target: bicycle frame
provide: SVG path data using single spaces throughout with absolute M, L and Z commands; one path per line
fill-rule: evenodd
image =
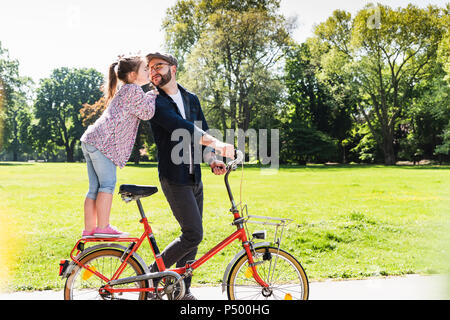
M 122 289 L 112 287 L 118 283 L 119 278 L 126 266 L 127 261 L 134 255 L 147 238 L 159 271 L 154 273 L 139 276 L 137 281 L 135 277 L 131 277 L 130 282 L 140 281 L 163 276 L 165 272 L 174 272 L 181 275 L 190 274 L 214 256 L 236 240 L 240 240 L 247 255 L 254 279 L 259 284 L 263 287 L 270 287 L 259 275 L 254 263 L 252 252 L 251 244 L 248 240 L 247 234 L 244 227 L 245 219 L 241 215 L 234 201 L 228 181 L 228 176 L 234 167 L 229 165 L 225 177 L 225 182 L 232 207 L 230 210 L 234 217 L 233 225 L 238 229 L 198 259 L 191 264 L 187 263 L 185 267 L 170 269 L 166 269 L 150 225 L 145 215 L 140 199 L 136 200 L 139 211 L 142 218 L 140 221 L 144 226 L 144 232 L 140 238 L 86 238 L 78 240 L 70 254 L 71 259 L 78 265 L 102 279 L 106 284 L 102 290 L 106 290 L 111 293 L 126 292 L 154 292 L 155 288 L 130 288 Z M 114 275 L 109 279 L 97 271 L 92 269 L 88 266 L 81 263 L 76 257 L 84 250 L 84 244 L 89 242 L 125 242 L 130 244 L 124 254 L 126 256 Z

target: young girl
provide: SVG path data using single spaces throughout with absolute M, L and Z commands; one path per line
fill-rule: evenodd
M 123 168 L 131 153 L 135 140 L 140 120 L 149 120 L 154 116 L 156 93 L 152 91 L 144 93 L 140 86 L 149 82 L 149 72 L 145 61 L 140 57 L 122 58 L 109 67 L 109 81 L 106 92 L 108 106 L 98 120 L 86 130 L 81 139 L 81 145 L 87 165 L 89 181 L 89 188 L 84 205 L 84 218 L 85 228 L 81 237 L 118 237 L 127 235 L 109 224 L 110 213 L 116 181 L 116 166 Z M 117 90 L 118 80 L 124 84 Z

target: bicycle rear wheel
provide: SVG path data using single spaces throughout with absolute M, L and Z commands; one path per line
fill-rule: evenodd
M 71 274 L 67 279 L 65 286 L 64 295 L 65 300 L 113 300 L 117 299 L 130 300 L 144 300 L 148 297 L 146 292 L 127 292 L 115 294 L 105 293 L 100 294 L 100 288 L 106 284 L 103 280 L 88 270 L 76 265 Z M 102 249 L 92 252 L 81 259 L 81 263 L 100 273 L 104 276 L 110 279 L 118 269 L 122 262 L 123 251 L 112 249 Z M 127 260 L 127 264 L 121 275 L 122 278 L 141 275 L 144 274 L 143 267 L 132 257 Z M 115 288 L 148 288 L 148 280 L 141 281 L 115 286 Z
M 253 258 L 259 275 L 270 287 L 264 288 L 254 279 L 252 269 L 250 268 L 248 258 L 246 254 L 239 258 L 231 269 L 228 281 L 227 293 L 230 300 L 307 300 L 309 295 L 309 283 L 305 271 L 297 260 L 290 254 L 283 250 L 271 247 L 261 247 L 256 249 Z

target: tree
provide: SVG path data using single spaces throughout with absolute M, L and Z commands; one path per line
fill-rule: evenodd
M 314 128 L 309 127 L 306 123 L 295 117 L 290 117 L 281 127 L 281 135 L 280 140 L 283 147 L 280 152 L 280 161 L 283 163 L 305 164 L 309 161 L 316 162 L 323 162 L 337 160 L 337 141 L 324 133 Z
M 174 53 L 178 60 L 179 71 L 184 71 L 184 62 L 201 37 L 203 31 L 208 28 L 209 21 L 209 16 L 218 11 L 230 11 L 243 12 L 252 9 L 274 12 L 280 7 L 280 0 L 212 0 L 178 0 L 175 5 L 169 8 L 163 21 L 162 28 L 165 33 L 165 44 L 168 51 Z
M 281 93 L 281 84 L 274 72 L 282 70 L 279 64 L 284 47 L 289 43 L 291 26 L 276 10 L 279 6 L 279 1 L 180 1 L 170 10 L 164 24 L 167 45 L 169 49 L 180 57 L 185 70 L 179 79 L 200 96 L 208 119 L 220 128 L 242 129 L 246 131 L 250 126 L 251 121 L 255 119 L 256 112 L 274 108 Z M 177 15 L 188 3 L 192 7 L 183 15 Z
M 435 149 L 442 141 L 442 135 L 450 120 L 450 106 L 449 101 L 450 87 L 445 79 L 445 74 L 440 63 L 436 63 L 429 78 L 425 79 L 418 84 L 413 91 L 413 97 L 409 108 L 405 112 L 405 119 L 399 123 L 404 132 L 408 135 L 409 139 L 415 146 L 414 154 L 420 155 L 428 159 L 433 158 Z
M 384 153 L 385 164 L 390 165 L 395 164 L 396 160 L 394 145 L 396 129 L 412 99 L 414 87 L 429 75 L 445 28 L 442 20 L 443 10 L 433 6 L 423 9 L 412 5 L 394 10 L 387 6 L 378 5 L 377 7 L 367 6 L 352 19 L 350 14 L 337 9 L 330 18 L 315 29 L 315 38 L 318 44 L 315 48 L 319 49 L 316 53 L 320 54 L 321 64 L 325 75 L 336 78 L 340 77 L 353 92 L 359 110 Z
M 94 124 L 97 119 L 101 116 L 103 112 L 106 108 L 107 107 L 106 98 L 107 97 L 103 96 L 100 99 L 93 104 L 85 103 L 83 104 L 83 108 L 80 109 L 80 114 L 82 119 L 82 123 L 83 127 L 87 128 L 89 125 Z
M 0 148 L 3 148 L 7 141 L 8 140 L 7 123 L 8 118 L 6 113 L 12 103 L 13 99 L 14 91 L 18 84 L 18 62 L 10 59 L 8 51 L 2 47 L 0 41 Z
M 293 45 L 286 51 L 285 78 L 285 83 L 287 91 L 287 103 L 288 107 L 291 111 L 289 118 L 291 121 L 295 118 L 310 128 L 317 130 L 330 137 L 336 139 L 341 150 L 341 156 L 342 162 L 346 162 L 346 149 L 345 141 L 352 126 L 352 119 L 351 115 L 355 108 L 354 104 L 352 103 L 350 94 L 342 91 L 337 93 L 330 91 L 330 86 L 325 84 L 319 80 L 317 76 L 320 72 L 320 68 L 314 61 L 311 55 L 310 45 L 306 42 L 299 45 Z M 333 154 L 333 159 L 337 159 L 337 154 Z
M 442 140 L 442 144 L 438 145 L 435 150 L 435 155 L 436 153 L 439 157 L 439 162 L 442 163 L 442 159 L 443 157 L 447 157 L 447 159 L 450 155 L 450 120 L 448 124 L 446 127 L 443 132 L 441 136 Z
M 4 151 L 12 153 L 13 161 L 17 161 L 20 153 L 24 151 L 27 147 L 29 139 L 27 129 L 31 120 L 31 113 L 29 103 L 31 97 L 30 90 L 32 83 L 31 79 L 19 76 L 19 62 L 10 58 L 7 50 L 2 48 L 0 42 L 0 152 Z
M 100 99 L 102 95 L 100 88 L 103 81 L 103 75 L 94 69 L 70 69 L 65 67 L 54 70 L 49 78 L 41 80 L 38 90 L 34 106 L 35 110 L 35 117 L 39 123 L 33 127 L 33 134 L 38 142 L 38 146 L 42 149 L 50 145 L 54 145 L 65 148 L 66 155 L 66 159 L 69 163 L 74 161 L 74 149 L 84 131 L 80 110 L 85 103 L 92 104 Z
M 450 81 L 450 55 L 448 54 L 450 50 L 450 30 L 448 27 L 450 24 L 450 4 L 447 4 L 445 10 L 444 21 L 447 27 L 446 33 L 443 38 L 439 46 L 438 53 L 438 60 L 442 67 L 445 75 L 441 82 L 442 86 L 439 87 L 438 92 L 438 96 L 442 97 L 442 104 L 446 107 L 441 114 L 442 116 L 446 116 L 448 120 L 447 126 L 443 129 L 441 134 L 438 136 L 442 139 L 442 143 L 435 148 L 435 152 L 439 157 L 440 162 L 442 162 L 442 157 L 450 157 L 450 112 L 449 95 L 450 91 L 449 87 Z
M 8 130 L 8 136 L 5 147 L 5 150 L 12 153 L 12 161 L 18 161 L 20 155 L 26 152 L 31 152 L 32 138 L 30 135 L 29 129 L 32 121 L 32 109 L 29 103 L 25 89 L 29 86 L 31 86 L 32 81 L 27 78 L 22 78 L 21 81 L 22 85 L 18 90 L 13 93 L 13 98 L 6 111 L 6 126 Z

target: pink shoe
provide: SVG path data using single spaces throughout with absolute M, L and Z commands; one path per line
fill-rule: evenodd
M 83 230 L 82 234 L 82 238 L 92 238 L 94 237 L 94 233 L 95 229 L 91 231 Z
M 94 232 L 94 236 L 96 237 L 105 238 L 110 238 L 125 237 L 129 235 L 128 233 L 122 232 L 120 231 L 116 228 L 114 226 L 108 225 L 107 227 L 102 229 L 97 227 Z

